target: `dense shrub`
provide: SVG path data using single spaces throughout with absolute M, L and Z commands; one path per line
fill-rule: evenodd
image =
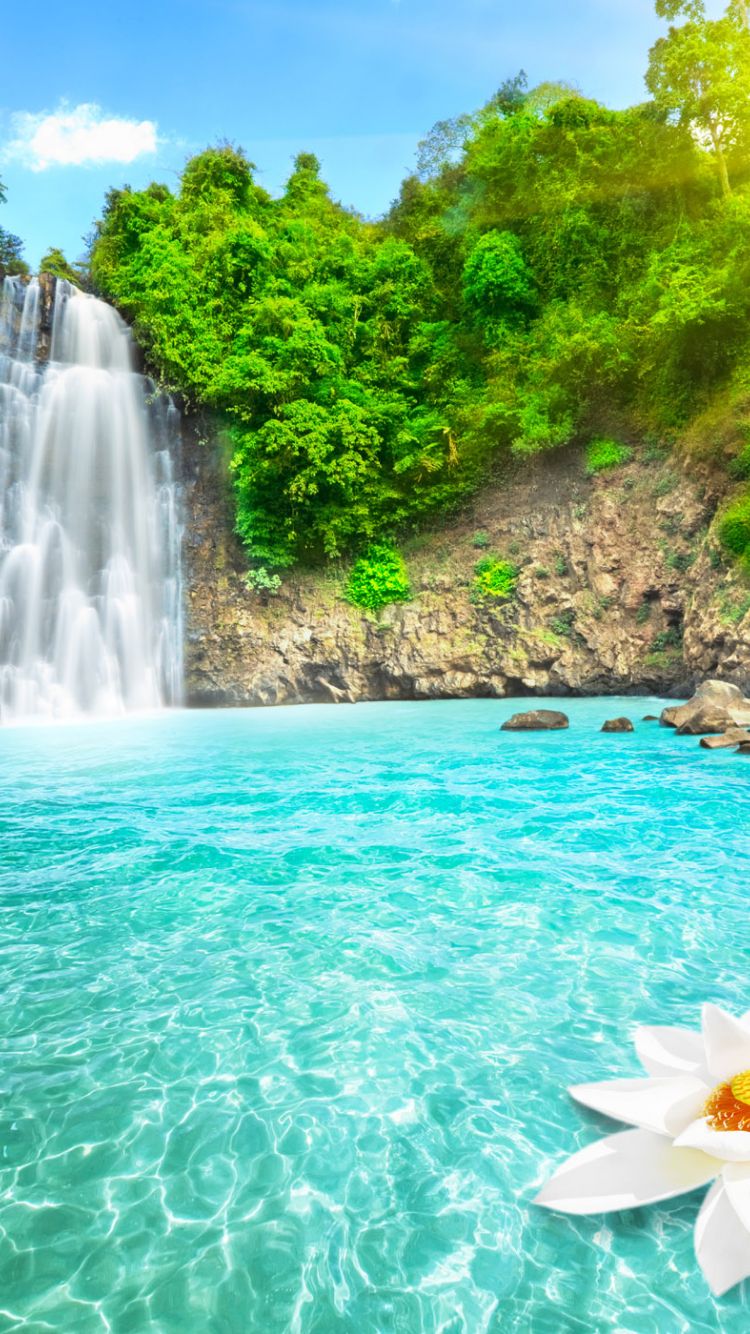
M 478 604 L 487 600 L 506 601 L 514 596 L 518 580 L 518 569 L 507 560 L 488 557 L 476 564 L 472 586 L 472 600 Z
M 516 324 L 531 313 L 536 302 L 533 279 L 522 253 L 518 238 L 511 232 L 490 231 L 481 237 L 472 250 L 465 265 L 463 277 L 463 288 L 465 301 L 480 317 L 501 320 L 510 325 Z
M 629 460 L 632 454 L 631 449 L 609 438 L 602 438 L 592 441 L 588 447 L 586 455 L 586 470 L 589 475 L 594 475 L 621 466 Z
M 729 465 L 729 471 L 731 476 L 737 480 L 750 480 L 750 443 L 747 443 Z
M 346 598 L 352 604 L 366 610 L 377 611 L 387 605 L 411 600 L 411 591 L 406 566 L 399 552 L 391 545 L 384 543 L 372 544 L 365 554 L 357 560 L 350 574 L 346 589 Z
M 550 627 L 553 633 L 559 637 L 570 637 L 573 633 L 575 622 L 575 612 L 572 610 L 564 610 L 550 621 Z
M 725 550 L 735 557 L 742 556 L 750 547 L 750 494 L 745 494 L 734 501 L 726 510 L 720 520 L 718 531 L 719 539 Z
M 277 596 L 281 588 L 281 579 L 279 575 L 271 572 L 264 566 L 258 566 L 250 569 L 244 576 L 245 583 L 249 591 L 255 592 L 267 596 Z

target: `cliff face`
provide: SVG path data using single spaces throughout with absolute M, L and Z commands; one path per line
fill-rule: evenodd
M 624 467 L 589 479 L 578 451 L 548 456 L 502 484 L 486 490 L 459 519 L 403 545 L 414 594 L 413 601 L 374 616 L 347 605 L 343 596 L 347 569 L 287 576 L 279 596 L 266 598 L 244 587 L 246 561 L 232 531 L 232 506 L 225 468 L 215 444 L 201 438 L 197 423 L 187 423 L 183 457 L 186 600 L 186 687 L 189 703 L 216 706 L 383 699 L 586 693 L 687 693 L 697 681 L 714 674 L 750 690 L 750 596 L 739 575 L 720 560 L 709 526 L 724 495 L 710 474 L 688 477 L 673 459 L 651 457 L 644 448 Z M 486 553 L 506 557 L 521 569 L 516 598 L 511 603 L 473 605 L 470 594 L 475 563 Z

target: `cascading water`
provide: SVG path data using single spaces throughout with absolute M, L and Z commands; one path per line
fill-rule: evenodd
M 112 308 L 63 281 L 56 282 L 50 334 L 41 331 L 42 291 L 39 282 L 5 278 L 0 301 L 0 716 L 4 720 L 33 717 L 62 718 L 88 713 L 113 714 L 179 703 L 181 686 L 181 644 L 180 538 L 172 459 L 179 428 L 177 409 L 134 370 L 133 345 L 127 327 Z M 38 358 L 48 335 L 50 359 L 43 365 Z

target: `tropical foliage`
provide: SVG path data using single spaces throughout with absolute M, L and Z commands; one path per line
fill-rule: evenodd
M 621 441 L 643 431 L 668 440 L 716 396 L 742 387 L 750 361 L 750 37 L 743 3 L 733 0 L 721 19 L 708 21 L 701 0 L 657 0 L 657 10 L 672 26 L 652 50 L 647 79 L 652 101 L 615 112 L 560 84 L 528 90 L 523 73 L 506 83 L 482 110 L 437 125 L 421 146 L 417 166 L 384 221 L 373 225 L 332 201 L 313 156 L 301 154 L 281 198 L 273 199 L 258 185 L 245 154 L 228 144 L 212 148 L 189 161 L 177 195 L 161 185 L 111 192 L 93 245 L 92 272 L 95 285 L 132 319 L 154 369 L 189 401 L 214 411 L 231 438 L 238 530 L 255 565 L 269 570 L 363 551 L 458 504 L 496 468 L 574 442 L 590 446 L 594 472 L 626 458 Z
M 514 597 L 519 574 L 518 569 L 511 563 L 503 559 L 487 557 L 475 566 L 472 594 L 472 600 L 476 603 L 483 603 L 489 600 L 496 601 L 506 601 Z
M 406 566 L 399 552 L 389 543 L 378 543 L 373 545 L 355 563 L 350 575 L 346 591 L 347 600 L 358 607 L 377 612 L 387 605 L 410 600 L 411 592 Z
M 28 267 L 23 258 L 23 244 L 20 238 L 0 226 L 0 281 L 7 276 L 27 275 Z M 2 180 L 0 180 L 0 205 L 6 201 L 6 191 Z

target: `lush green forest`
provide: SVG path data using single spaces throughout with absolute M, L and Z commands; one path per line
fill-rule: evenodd
M 750 385 L 750 34 L 746 4 L 733 0 L 720 20 L 708 21 L 701 0 L 656 0 L 666 33 L 651 51 L 646 81 L 651 99 L 626 111 L 612 111 L 563 84 L 528 88 L 525 74 L 508 81 L 481 110 L 437 125 L 421 145 L 417 167 L 386 218 L 374 224 L 333 202 L 313 156 L 298 156 L 283 196 L 275 200 L 255 182 L 253 164 L 233 145 L 213 147 L 188 162 L 177 195 L 164 186 L 110 192 L 91 255 L 91 281 L 130 318 L 157 374 L 189 402 L 212 409 L 231 437 L 238 526 L 252 565 L 265 571 L 360 551 L 455 506 L 503 463 L 578 441 L 613 459 L 635 434 L 670 441 L 719 394 L 739 404 Z M 750 509 L 736 546 L 750 545 Z

